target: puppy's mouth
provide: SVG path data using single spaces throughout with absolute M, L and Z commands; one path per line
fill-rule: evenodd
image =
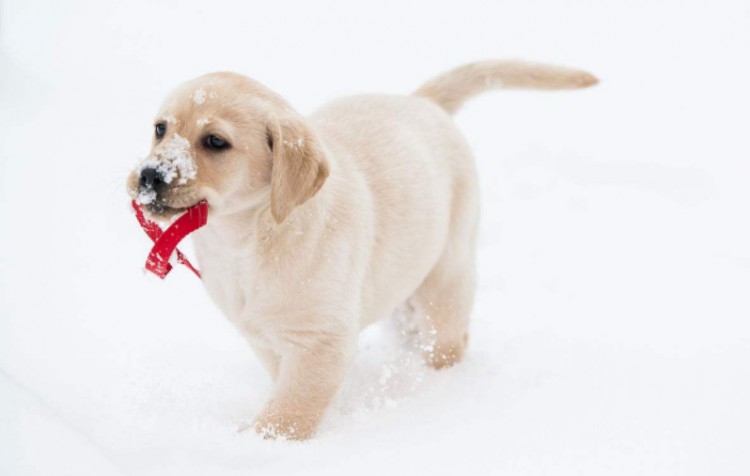
M 191 207 L 177 207 L 169 205 L 167 203 L 159 201 L 154 201 L 144 206 L 150 214 L 162 218 L 167 218 L 185 211 Z
M 199 199 L 189 205 L 183 206 L 172 204 L 160 198 L 156 198 L 147 203 L 141 203 L 141 206 L 150 219 L 158 221 L 166 221 L 185 212 L 192 207 L 202 201 Z

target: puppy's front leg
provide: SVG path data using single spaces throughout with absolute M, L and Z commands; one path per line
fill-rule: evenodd
M 282 437 L 295 440 L 305 440 L 313 435 L 328 406 L 341 384 L 356 343 L 356 335 L 334 336 L 322 333 L 318 336 L 305 336 L 303 345 L 296 338 L 294 343 L 289 343 L 282 357 L 280 373 L 274 395 L 260 415 L 256 418 L 255 429 L 259 434 L 267 438 Z

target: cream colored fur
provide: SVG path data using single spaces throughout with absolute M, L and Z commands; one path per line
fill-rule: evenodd
M 207 226 L 194 234 L 197 256 L 209 295 L 249 343 L 275 381 L 274 393 L 254 425 L 265 436 L 304 439 L 313 435 L 342 380 L 355 351 L 358 331 L 407 301 L 413 309 L 421 334 L 432 350 L 424 356 L 435 369 L 454 364 L 466 349 L 475 282 L 475 246 L 479 205 L 476 173 L 471 150 L 449 116 L 468 98 L 492 87 L 561 89 L 591 86 L 597 80 L 581 71 L 514 61 L 491 61 L 459 67 L 427 83 L 412 96 L 363 95 L 336 100 L 303 119 L 281 97 L 251 79 L 228 73 L 209 74 L 184 84 L 167 99 L 156 120 L 168 123 L 165 140 L 175 133 L 189 140 L 198 176 L 185 185 L 172 184 L 161 198 L 170 208 L 151 217 L 165 218 L 204 198 L 211 208 Z M 227 151 L 215 152 L 201 146 L 207 134 L 219 135 L 232 145 Z M 132 196 L 138 194 L 138 176 L 134 171 L 127 185 Z M 161 141 L 156 140 L 152 153 L 157 155 Z

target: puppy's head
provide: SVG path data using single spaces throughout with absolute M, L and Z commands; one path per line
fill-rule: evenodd
M 128 176 L 127 188 L 130 195 L 139 202 L 153 219 L 167 219 L 202 200 L 207 200 L 212 214 L 228 215 L 255 207 L 268 206 L 275 222 L 282 223 L 293 210 L 316 194 L 328 176 L 328 166 L 320 143 L 306 123 L 281 97 L 249 78 L 229 73 L 215 73 L 197 78 L 182 85 L 168 97 L 154 121 L 152 151 Z

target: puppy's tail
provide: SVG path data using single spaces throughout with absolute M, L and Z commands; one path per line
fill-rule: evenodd
M 460 66 L 434 78 L 415 91 L 414 95 L 427 98 L 435 102 L 451 114 L 455 113 L 465 101 L 485 91 L 495 89 L 544 89 L 548 90 L 585 88 L 597 84 L 599 79 L 588 73 L 580 70 L 528 62 L 509 60 L 490 60 Z

